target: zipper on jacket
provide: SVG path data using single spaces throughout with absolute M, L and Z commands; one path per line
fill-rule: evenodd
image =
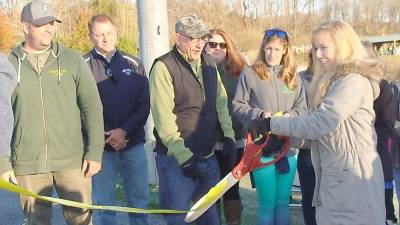
M 40 91 L 41 99 L 42 115 L 42 119 L 44 130 L 45 149 L 45 170 L 47 173 L 48 155 L 48 141 L 47 126 L 45 118 L 45 109 L 43 93 L 42 82 L 42 75 L 40 74 L 38 74 L 39 78 Z
M 276 80 L 277 77 L 275 75 L 276 71 L 276 67 L 272 67 L 272 76 L 274 81 L 274 85 L 276 90 L 277 96 L 276 94 L 277 104 L 277 111 L 275 112 L 279 112 L 281 109 L 280 110 L 279 99 L 279 93 L 280 95 Z
M 42 115 L 42 119 L 44 131 L 45 150 L 45 170 L 47 173 L 48 155 L 48 141 L 47 124 L 45 118 L 45 110 L 43 93 L 42 82 L 42 74 L 37 72 L 35 68 L 30 64 L 32 63 L 27 63 L 23 60 L 20 62 L 23 63 L 26 65 L 34 71 L 35 71 L 38 76 L 39 80 L 40 92 L 41 101 Z M 48 62 L 47 61 L 41 71 L 45 71 L 43 70 L 48 66 Z

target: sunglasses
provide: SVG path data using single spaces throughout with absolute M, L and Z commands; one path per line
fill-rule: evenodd
M 222 42 L 221 43 L 213 42 L 208 42 L 209 47 L 213 49 L 218 47 L 217 46 L 221 47 L 219 48 L 221 49 L 225 49 L 227 48 L 227 44 Z
M 268 38 L 269 38 L 273 36 L 278 36 L 278 37 L 283 39 L 287 39 L 287 33 L 284 31 L 280 29 L 270 29 L 265 31 L 265 37 Z

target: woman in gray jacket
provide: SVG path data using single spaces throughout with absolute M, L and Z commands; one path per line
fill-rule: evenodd
M 240 76 L 233 102 L 233 108 L 234 114 L 247 128 L 253 119 L 264 117 L 268 117 L 278 112 L 284 112 L 286 116 L 297 116 L 305 112 L 307 108 L 306 103 L 304 89 L 296 71 L 292 49 L 289 38 L 286 32 L 280 29 L 271 29 L 266 31 L 260 48 L 257 60 L 254 65 L 243 70 Z M 259 207 L 257 217 L 257 225 L 290 225 L 290 219 L 289 200 L 297 162 L 295 149 L 291 149 L 285 156 L 275 164 L 254 170 L 253 175 L 259 201 Z M 271 161 L 277 156 L 273 154 L 263 155 L 261 160 L 265 162 Z M 276 151 L 281 150 L 277 147 Z
M 271 130 L 273 134 L 289 136 L 311 140 L 312 160 L 315 171 L 316 181 L 313 204 L 316 208 L 316 216 L 317 224 L 330 225 L 375 225 L 384 224 L 385 218 L 384 188 L 382 166 L 376 147 L 377 143 L 377 138 L 374 127 L 375 114 L 373 108 L 373 101 L 379 94 L 379 79 L 383 74 L 383 70 L 377 58 L 370 56 L 362 45 L 358 36 L 350 25 L 341 21 L 332 21 L 321 25 L 313 32 L 312 41 L 315 66 L 314 75 L 310 88 L 312 113 L 298 117 L 276 117 L 256 120 L 251 123 L 250 131 L 259 135 Z
M 13 114 L 11 102 L 11 96 L 15 87 L 17 83 L 16 74 L 15 70 L 12 65 L 4 54 L 0 52 L 0 119 L 0 179 L 17 183 L 14 173 L 11 166 L 10 158 L 10 146 L 11 138 L 13 130 Z

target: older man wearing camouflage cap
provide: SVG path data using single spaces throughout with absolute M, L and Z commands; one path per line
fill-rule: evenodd
M 159 175 L 160 191 L 160 207 L 181 210 L 189 209 L 192 201 L 196 202 L 212 187 L 218 182 L 220 174 L 218 164 L 212 150 L 215 143 L 216 129 L 222 129 L 227 141 L 232 145 L 234 138 L 234 134 L 227 106 L 227 96 L 219 75 L 214 60 L 201 53 L 210 36 L 205 24 L 197 15 L 191 14 L 180 18 L 175 25 L 175 37 L 176 43 L 171 51 L 155 60 L 149 78 L 152 114 L 155 126 L 156 145 L 155 149 L 157 170 Z M 198 225 L 217 225 L 221 223 L 215 205 L 196 221 Z M 164 215 L 168 225 L 184 225 L 184 215 Z

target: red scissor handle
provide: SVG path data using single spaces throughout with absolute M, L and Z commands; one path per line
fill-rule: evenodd
M 232 173 L 235 178 L 240 179 L 249 172 L 255 169 L 273 164 L 280 160 L 284 156 L 285 156 L 289 148 L 290 143 L 288 137 L 282 136 L 278 136 L 279 139 L 284 140 L 285 144 L 282 151 L 276 156 L 274 160 L 266 163 L 262 163 L 260 159 L 262 155 L 262 148 L 266 146 L 271 136 L 270 134 L 266 134 L 265 140 L 261 145 L 255 144 L 252 140 L 250 132 L 247 136 L 247 143 L 245 148 L 243 157 L 237 166 L 233 169 Z

